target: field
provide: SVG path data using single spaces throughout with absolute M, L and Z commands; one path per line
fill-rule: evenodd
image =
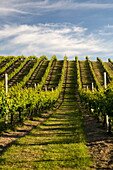
M 25 58 L 23 55 L 18 57 L 0 57 L 0 109 L 0 131 L 1 135 L 0 140 L 0 150 L 1 154 L 0 161 L 0 169 L 37 169 L 46 170 L 73 169 L 77 170 L 94 169 L 100 168 L 101 169 L 113 169 L 112 149 L 113 145 L 112 128 L 113 106 L 112 98 L 113 96 L 113 87 L 112 83 L 113 75 L 113 63 L 109 58 L 108 62 L 104 62 L 99 58 L 95 61 L 91 61 L 87 56 L 85 61 L 79 61 L 78 57 L 75 57 L 75 60 L 71 61 L 64 57 L 64 60 L 57 60 L 57 56 L 53 56 L 49 61 L 46 56 L 42 56 L 39 58 L 32 56 Z M 8 93 L 6 90 L 4 76 L 7 72 L 8 76 Z M 106 83 L 105 81 L 104 72 L 106 72 Z

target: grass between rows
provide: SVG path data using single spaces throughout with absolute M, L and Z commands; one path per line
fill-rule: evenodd
M 61 170 L 67 169 L 84 170 L 88 168 L 91 162 L 91 159 L 89 158 L 87 149 L 85 145 L 85 138 L 83 128 L 84 128 L 83 123 L 82 117 L 80 111 L 77 109 L 76 102 L 67 98 L 67 99 L 64 100 L 63 104 L 60 108 L 60 109 L 55 112 L 47 121 L 30 132 L 30 134 L 18 140 L 8 149 L 4 153 L 1 157 L 0 160 L 1 161 L 0 165 L 0 169 L 6 169 L 4 170 L 13 169 L 28 169 L 49 170 L 58 170 L 63 169 Z

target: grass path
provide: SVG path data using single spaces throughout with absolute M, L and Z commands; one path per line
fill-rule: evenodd
M 62 106 L 55 112 L 53 114 L 47 121 L 30 132 L 30 134 L 16 141 L 1 157 L 0 169 L 15 169 L 27 169 L 50 170 L 84 170 L 89 169 L 88 167 L 90 163 L 90 159 L 87 152 L 88 152 L 85 143 L 85 138 L 83 128 L 84 128 L 83 123 L 82 117 L 77 105 L 75 93 L 75 83 L 73 83 L 75 80 L 74 66 L 74 62 L 70 61 L 69 63 L 68 74 L 64 99 Z

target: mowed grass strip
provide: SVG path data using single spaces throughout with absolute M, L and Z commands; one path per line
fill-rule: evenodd
M 90 169 L 89 167 L 91 163 L 91 159 L 88 155 L 88 151 L 85 142 L 84 128 L 82 115 L 78 109 L 76 100 L 75 91 L 75 83 L 74 62 L 69 62 L 68 77 L 66 84 L 65 94 L 63 103 L 60 108 L 55 112 L 53 114 L 47 121 L 33 130 L 26 136 L 20 139 L 13 144 L 1 157 L 0 169 L 10 170 L 12 169 L 17 170 L 21 169 L 22 170 L 30 169 L 37 170 L 35 169 L 42 170 L 83 170 Z
M 77 102 L 67 99 L 65 99 L 63 104 L 59 110 L 58 109 L 56 113 L 44 123 L 30 132 L 30 134 L 20 139 L 13 144 L 1 157 L 0 169 L 10 170 L 13 169 L 24 169 L 28 169 L 49 170 L 60 170 L 65 169 L 80 170 L 87 169 L 90 164 L 91 161 L 88 155 L 88 152 L 85 143 L 83 127 L 83 123 L 81 114 L 77 108 L 76 103 Z

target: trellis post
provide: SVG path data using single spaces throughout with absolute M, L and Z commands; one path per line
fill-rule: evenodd
M 6 97 L 8 93 L 8 74 L 6 72 L 5 77 L 5 87 Z M 8 124 L 8 110 L 6 110 L 5 125 L 6 124 Z
M 47 86 L 45 86 L 45 91 L 47 91 Z
M 87 88 L 87 92 L 89 88 L 88 89 L 88 85 L 86 88 Z
M 6 96 L 8 93 L 8 74 L 6 72 L 5 77 L 5 86 Z
M 106 90 L 107 81 L 106 76 L 106 72 L 104 72 L 104 87 Z
M 94 92 L 94 83 L 92 81 L 92 92 Z
M 111 128 L 110 125 L 111 127 L 110 121 L 112 120 L 109 120 L 109 116 L 107 114 L 106 116 L 106 124 L 107 132 L 111 133 Z M 104 86 L 105 90 L 107 86 L 107 79 L 106 72 L 104 72 Z
M 36 86 L 37 86 L 35 82 L 34 87 L 36 91 Z

